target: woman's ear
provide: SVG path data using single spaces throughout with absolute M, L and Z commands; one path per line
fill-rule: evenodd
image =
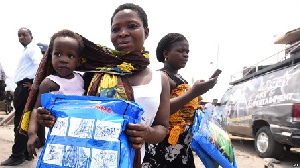
M 145 28 L 145 38 L 146 40 L 149 35 L 149 28 Z
M 165 50 L 163 51 L 164 61 L 165 62 L 166 62 L 168 58 L 168 52 L 169 51 Z

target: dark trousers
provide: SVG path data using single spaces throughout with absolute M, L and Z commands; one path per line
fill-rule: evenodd
M 31 79 L 27 79 L 27 78 L 17 83 L 17 88 L 15 89 L 13 102 L 15 110 L 14 126 L 14 130 L 15 134 L 14 144 L 12 148 L 12 156 L 15 157 L 24 157 L 28 156 L 27 145 L 28 137 L 24 135 L 19 133 L 19 131 L 18 127 L 22 117 L 25 106 L 29 93 L 28 87 L 24 87 L 23 85 L 26 81 L 31 83 L 34 81 Z M 45 141 L 45 128 L 40 126 L 38 131 L 38 135 L 42 145 L 44 145 Z

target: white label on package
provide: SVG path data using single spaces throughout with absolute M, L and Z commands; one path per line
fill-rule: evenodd
M 121 123 L 116 123 L 108 121 L 104 121 L 98 120 L 96 122 L 96 128 L 94 138 L 96 140 L 114 141 L 118 141 L 119 140 L 118 138 L 120 134 L 121 130 Z
M 70 119 L 70 123 L 72 123 L 69 128 L 68 135 L 68 136 L 82 138 L 86 138 L 91 139 L 92 137 L 94 125 L 94 119 L 84 119 L 71 117 Z

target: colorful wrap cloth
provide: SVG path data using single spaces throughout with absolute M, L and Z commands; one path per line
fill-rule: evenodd
M 87 95 L 111 97 L 112 98 L 118 98 L 131 101 L 134 101 L 133 91 L 131 86 L 128 81 L 126 76 L 143 71 L 149 64 L 149 54 L 147 51 L 135 52 L 124 52 L 110 49 L 106 47 L 101 45 L 97 45 L 85 38 L 86 37 L 81 36 L 83 40 L 84 45 L 84 49 L 82 57 L 81 56 L 82 64 L 76 70 L 86 72 L 91 72 L 95 73 L 94 77 L 90 84 Z M 32 111 L 36 101 L 38 93 L 39 86 L 46 76 L 50 75 L 54 72 L 51 61 L 51 51 L 53 47 L 53 44 L 50 44 L 42 59 L 36 74 L 27 102 L 25 106 L 23 115 L 20 123 L 19 128 L 20 133 L 27 135 L 29 124 L 30 115 Z M 138 149 L 135 159 L 140 162 L 140 152 Z
M 194 115 L 195 111 L 198 107 L 198 97 L 196 97 L 182 108 L 170 116 L 169 121 L 169 129 L 168 133 L 169 135 L 168 143 L 172 144 L 174 146 L 177 144 L 179 136 L 184 130 L 184 126 L 187 125 L 192 125 L 194 120 Z M 183 94 L 190 89 L 189 85 L 187 84 L 181 84 L 179 85 L 171 91 L 170 95 L 170 99 L 171 98 L 177 97 Z

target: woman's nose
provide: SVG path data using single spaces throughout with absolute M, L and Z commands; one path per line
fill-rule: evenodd
M 119 37 L 124 37 L 128 36 L 129 33 L 128 32 L 125 28 L 123 30 L 122 28 L 119 34 Z

